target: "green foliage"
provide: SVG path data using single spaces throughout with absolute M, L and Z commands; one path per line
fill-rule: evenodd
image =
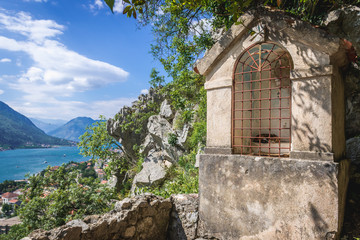
M 10 180 L 5 180 L 4 182 L 0 183 L 0 194 L 7 192 L 12 192 L 16 190 L 25 186 L 26 184 L 26 182 L 17 182 Z
M 148 119 L 151 116 L 158 113 L 160 110 L 160 105 L 153 101 L 146 101 L 148 102 L 143 102 L 138 104 L 142 107 L 138 111 L 134 111 L 130 108 L 126 109 L 126 114 L 125 112 L 124 118 L 120 119 L 119 114 L 116 114 L 114 118 L 117 122 L 121 120 L 120 127 L 121 131 L 125 132 L 126 131 L 132 132 L 135 134 L 139 134 L 144 131 L 146 127 Z
M 194 167 L 196 159 L 196 151 L 193 151 L 189 154 L 185 155 L 179 160 L 178 165 L 171 167 L 168 172 L 168 180 L 164 182 L 164 184 L 158 187 L 154 187 L 152 188 L 146 187 L 138 190 L 138 192 L 151 192 L 154 194 L 167 198 L 171 196 L 171 194 L 179 194 L 183 193 L 185 194 L 194 193 L 198 193 L 198 169 Z
M 149 82 L 151 87 L 156 88 L 161 87 L 164 83 L 165 81 L 164 76 L 159 76 L 159 71 L 158 71 L 154 68 L 153 67 L 150 75 L 151 80 Z
M 178 143 L 178 139 L 177 135 L 173 133 L 169 133 L 168 138 L 168 142 L 170 145 L 175 147 Z
M 113 12 L 114 4 L 115 4 L 115 0 L 104 0 L 107 5 L 108 5 L 112 12 Z
M 96 160 L 101 159 L 115 158 L 118 156 L 118 152 L 113 151 L 115 147 L 121 148 L 118 142 L 112 137 L 108 133 L 106 127 L 106 122 L 104 117 L 100 116 L 101 121 L 96 122 L 86 128 L 86 132 L 79 138 L 80 142 L 78 145 L 80 149 L 80 153 L 84 156 L 89 156 Z
M 80 142 L 78 145 L 80 149 L 80 153 L 84 156 L 89 156 L 97 161 L 110 159 L 108 167 L 104 169 L 109 176 L 114 170 L 119 171 L 128 171 L 130 163 L 127 158 L 119 153 L 119 148 L 122 152 L 122 146 L 112 137 L 108 133 L 106 127 L 106 122 L 104 117 L 100 116 L 101 121 L 97 121 L 92 125 L 86 128 L 86 132 L 79 138 Z M 91 174 L 90 170 L 87 174 Z
M 114 193 L 105 185 L 100 184 L 98 180 L 93 179 L 92 177 L 88 178 L 81 177 L 80 170 L 70 171 L 64 165 L 54 172 L 49 166 L 43 174 L 34 175 L 29 177 L 29 183 L 24 190 L 24 194 L 21 196 L 22 204 L 19 210 L 19 215 L 25 227 L 31 230 L 40 228 L 49 229 L 62 225 L 71 220 L 80 218 L 86 215 L 95 214 L 99 214 L 108 211 L 110 207 L 110 200 L 114 197 Z
M 12 205 L 10 204 L 5 203 L 5 204 L 2 205 L 2 209 L 1 210 L 6 216 L 10 216 L 13 210 L 14 210 Z
M 30 232 L 27 227 L 23 224 L 18 224 L 13 226 L 12 226 L 8 234 L 4 234 L 0 235 L 0 240 L 19 240 L 27 236 Z

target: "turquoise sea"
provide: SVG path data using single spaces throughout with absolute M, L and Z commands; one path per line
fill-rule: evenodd
M 17 180 L 24 179 L 25 174 L 29 173 L 34 174 L 39 172 L 47 167 L 48 165 L 53 166 L 60 165 L 71 161 L 78 162 L 85 161 L 91 158 L 85 158 L 79 154 L 79 150 L 76 146 L 74 147 L 58 147 L 52 148 L 30 149 L 22 149 L 12 150 L 0 152 L 0 182 L 3 182 L 5 180 Z

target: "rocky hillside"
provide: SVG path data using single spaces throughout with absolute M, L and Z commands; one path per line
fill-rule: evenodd
M 28 118 L 12 109 L 5 103 L 0 101 L 0 148 L 7 149 L 19 148 L 24 147 L 40 147 L 46 145 L 71 145 L 72 142 L 58 138 L 50 136 L 46 134 L 41 130 L 34 125 Z
M 194 121 L 184 122 L 183 117 L 180 110 L 176 111 L 171 105 L 169 100 L 164 95 L 150 88 L 149 94 L 139 96 L 138 100 L 134 102 L 131 107 L 123 107 L 114 119 L 109 119 L 107 126 L 109 134 L 115 138 L 122 144 L 124 152 L 133 161 L 137 161 L 140 154 L 144 159 L 141 171 L 134 177 L 132 191 L 133 193 L 137 187 L 152 186 L 157 185 L 163 181 L 166 176 L 167 169 L 173 164 L 176 164 L 181 156 L 189 152 L 189 147 L 188 142 L 190 134 L 193 129 L 193 125 Z

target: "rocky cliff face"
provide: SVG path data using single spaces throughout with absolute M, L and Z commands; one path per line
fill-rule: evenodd
M 166 175 L 166 169 L 179 160 L 179 157 L 187 151 L 187 147 L 186 142 L 191 128 L 191 124 L 181 123 L 181 116 L 180 112 L 175 112 L 166 97 L 151 88 L 148 95 L 140 95 L 137 101 L 135 101 L 131 107 L 123 107 L 114 119 L 109 119 L 107 125 L 108 133 L 120 142 L 126 155 L 136 162 L 140 155 L 144 157 L 144 162 L 142 165 L 142 169 L 134 178 L 132 192 L 135 192 L 137 187 L 152 186 L 161 183 Z

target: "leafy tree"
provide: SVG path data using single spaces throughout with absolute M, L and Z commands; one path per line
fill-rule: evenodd
M 78 145 L 80 148 L 80 153 L 85 156 L 89 156 L 96 160 L 103 159 L 107 159 L 119 158 L 119 153 L 113 150 L 117 148 L 122 149 L 121 145 L 112 137 L 108 133 L 106 127 L 106 120 L 104 116 L 100 116 L 100 120 L 91 125 L 86 128 L 86 132 L 80 136 L 80 142 Z
M 13 211 L 13 206 L 9 204 L 5 203 L 5 205 L 4 203 L 1 210 L 6 216 L 10 216 L 12 211 Z
M 158 71 L 154 68 L 153 68 L 150 75 L 151 80 L 149 82 L 151 86 L 151 87 L 155 88 L 160 87 L 164 84 L 165 81 L 164 76 L 159 76 L 159 71 Z
M 12 192 L 16 190 L 17 189 L 24 187 L 26 184 L 26 182 L 16 182 L 12 180 L 5 180 L 4 182 L 0 183 L 0 194 L 7 192 Z
M 25 227 L 31 230 L 40 228 L 49 229 L 65 224 L 69 220 L 80 218 L 86 215 L 103 213 L 109 210 L 110 206 L 110 201 L 114 196 L 111 190 L 105 185 L 100 184 L 99 181 L 92 178 L 82 178 L 79 170 L 71 171 L 67 170 L 63 164 L 59 169 L 54 171 L 49 166 L 43 174 L 34 175 L 29 177 L 29 183 L 24 190 L 24 194 L 21 196 L 22 204 L 19 210 L 19 215 Z
M 11 227 L 10 230 L 8 234 L 4 234 L 0 235 L 0 240 L 19 240 L 23 238 L 29 234 L 30 234 L 30 232 L 26 227 L 24 224 L 18 224 Z
M 95 122 L 94 124 L 86 128 L 86 132 L 80 136 L 80 143 L 77 145 L 80 147 L 80 151 L 82 155 L 91 157 L 95 160 L 109 160 L 108 167 L 104 168 L 109 177 L 110 175 L 114 175 L 118 178 L 115 188 L 116 191 L 119 192 L 124 189 L 124 184 L 127 179 L 127 173 L 130 168 L 136 164 L 130 158 L 125 155 L 122 147 L 119 142 L 112 137 L 108 134 L 106 126 L 106 122 L 104 116 L 100 116 L 100 121 Z M 121 152 L 117 151 L 121 149 Z

